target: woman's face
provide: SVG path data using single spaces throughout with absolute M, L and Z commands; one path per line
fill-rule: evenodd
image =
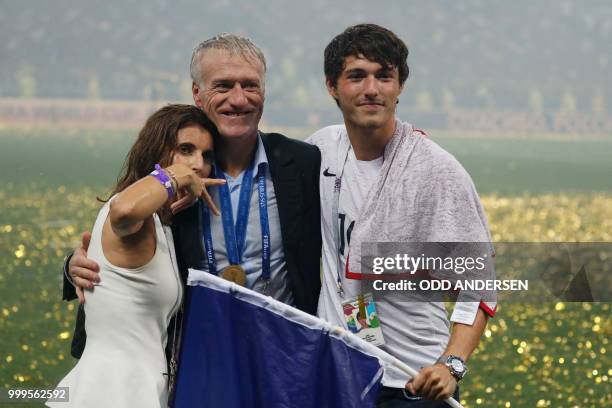
M 186 165 L 192 169 L 198 176 L 203 178 L 207 177 L 210 173 L 214 157 L 213 152 L 213 139 L 209 132 L 203 128 L 197 125 L 189 125 L 179 130 L 177 136 L 177 145 L 173 152 L 172 164 L 181 163 Z

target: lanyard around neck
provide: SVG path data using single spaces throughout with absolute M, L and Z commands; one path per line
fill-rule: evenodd
M 334 241 L 335 245 L 336 263 L 337 292 L 340 297 L 344 297 L 344 291 L 342 283 L 341 272 L 342 274 L 340 247 L 341 249 L 341 234 L 339 222 L 339 204 L 343 173 L 351 147 L 348 137 L 346 138 L 341 138 L 337 156 L 337 161 L 336 176 L 334 184 L 334 195 L 332 205 L 332 217 Z
M 221 205 L 223 231 L 229 265 L 240 265 L 243 261 L 242 257 L 244 253 L 246 242 L 246 232 L 248 221 L 254 164 L 252 164 L 243 176 L 237 214 L 237 221 L 234 226 L 231 198 L 227 184 L 220 186 L 219 192 Z M 259 163 L 257 179 L 258 202 L 262 240 L 262 279 L 269 281 L 271 273 L 270 260 L 270 231 L 267 207 L 266 172 L 266 163 Z M 206 205 L 202 205 L 205 249 L 209 272 L 218 275 L 216 259 L 214 251 L 210 221 L 210 211 Z M 225 178 L 222 172 L 218 178 Z

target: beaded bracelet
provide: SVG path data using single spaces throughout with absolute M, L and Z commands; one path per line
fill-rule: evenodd
M 165 170 L 161 168 L 160 164 L 155 164 L 155 169 L 149 174 L 158 180 L 165 188 L 168 194 L 168 198 L 172 198 L 174 196 L 175 192 L 172 182 Z

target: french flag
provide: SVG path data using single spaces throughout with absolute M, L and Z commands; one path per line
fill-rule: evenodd
M 285 304 L 202 271 L 190 270 L 188 282 L 190 292 L 183 322 L 184 327 L 173 408 L 213 407 L 217 408 L 332 407 L 375 407 L 384 368 L 394 362 L 393 357 L 346 331 Z

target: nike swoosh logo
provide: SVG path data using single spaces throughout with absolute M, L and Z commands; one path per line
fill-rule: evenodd
M 324 170 L 323 175 L 329 177 L 336 177 L 336 174 L 329 173 L 329 166 L 328 168 Z

